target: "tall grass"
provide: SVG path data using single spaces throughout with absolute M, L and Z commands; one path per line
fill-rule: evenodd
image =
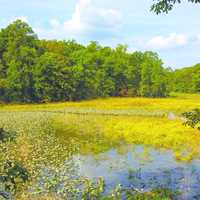
M 172 97 L 168 98 L 116 98 L 98 99 L 86 101 L 76 102 L 51 103 L 44 104 L 40 104 L 10 105 L 0 105 L 0 112 L 7 111 L 37 111 L 41 110 L 46 111 L 59 111 L 63 112 L 64 110 L 67 112 L 84 112 L 84 111 L 88 113 L 101 112 L 105 113 L 106 111 L 113 112 L 124 112 L 129 113 L 140 112 L 160 112 L 165 113 L 170 112 L 174 112 L 178 114 L 196 108 L 200 108 L 200 94 L 179 94 L 175 93 Z

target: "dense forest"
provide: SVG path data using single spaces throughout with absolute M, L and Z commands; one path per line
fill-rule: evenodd
M 177 70 L 174 71 L 171 76 L 172 82 L 171 80 L 172 86 L 172 91 L 182 92 L 189 93 L 193 93 L 200 92 L 200 64 L 197 64 L 197 65 L 190 67 L 188 67 Z
M 75 41 L 40 40 L 27 23 L 17 20 L 9 25 L 5 28 L 0 30 L 0 101 L 7 102 L 40 102 L 63 101 L 74 101 L 99 97 L 122 96 L 167 97 L 171 91 L 190 92 L 200 92 L 200 65 L 190 68 L 174 71 L 163 66 L 163 63 L 156 53 L 150 51 L 144 52 L 137 51 L 130 53 L 125 45 L 119 45 L 115 48 L 105 47 L 101 46 L 96 42 L 91 42 L 86 46 L 79 44 Z

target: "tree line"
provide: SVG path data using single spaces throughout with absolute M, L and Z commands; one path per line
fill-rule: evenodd
M 137 51 L 132 53 L 128 52 L 126 45 L 119 45 L 115 48 L 105 47 L 100 45 L 96 42 L 91 42 L 86 46 L 80 44 L 73 40 L 66 41 L 48 40 L 40 40 L 27 23 L 17 20 L 9 25 L 5 28 L 0 30 L 0 100 L 4 102 L 40 102 L 63 101 L 75 101 L 100 97 L 119 96 L 167 97 L 173 88 L 171 83 L 174 72 L 163 67 L 163 63 L 156 53 L 150 51 L 144 52 Z
M 171 85 L 171 90 L 176 92 L 191 93 L 200 93 L 200 64 L 197 64 L 197 65 L 176 70 L 171 74 L 171 81 L 169 81 Z

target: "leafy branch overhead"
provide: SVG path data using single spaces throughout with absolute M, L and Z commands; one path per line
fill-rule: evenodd
M 158 0 L 154 0 L 154 2 L 156 1 L 156 3 L 153 4 L 151 8 L 151 11 L 155 12 L 157 14 L 163 13 L 167 13 L 172 10 L 175 4 L 179 4 L 183 2 L 182 0 Z M 200 0 L 188 0 L 188 2 L 193 3 L 200 3 Z

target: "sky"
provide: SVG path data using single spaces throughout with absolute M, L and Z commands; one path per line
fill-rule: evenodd
M 177 6 L 168 14 L 157 15 L 149 11 L 153 0 L 0 0 L 0 28 L 4 28 L 10 23 L 17 19 L 21 19 L 29 24 L 41 39 L 50 39 L 65 40 L 74 39 L 82 44 L 86 45 L 91 41 L 97 41 L 101 45 L 114 47 L 118 44 L 124 44 L 128 45 L 128 51 L 132 52 L 137 50 L 142 51 L 151 50 L 157 52 L 164 62 L 165 67 L 170 67 L 174 69 L 190 66 L 200 62 L 200 5 L 185 2 Z

